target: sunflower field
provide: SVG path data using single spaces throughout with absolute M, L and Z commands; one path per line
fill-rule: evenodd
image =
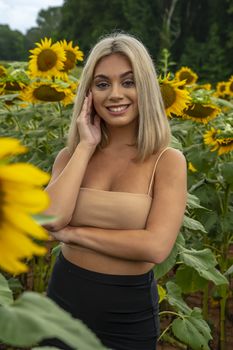
M 74 319 L 44 295 L 53 265 L 60 248 L 58 243 L 52 240 L 42 225 L 54 219 L 41 214 L 49 206 L 49 199 L 43 188 L 49 181 L 52 164 L 58 152 L 64 147 L 69 126 L 75 95 L 78 88 L 81 66 L 84 56 L 80 48 L 65 40 L 53 43 L 51 39 L 43 38 L 30 53 L 29 62 L 22 63 L 14 62 L 0 64 L 0 116 L 1 120 L 0 157 L 0 349 L 47 349 L 39 344 L 45 338 L 59 338 L 73 348 L 82 350 L 105 349 L 97 337 L 80 321 Z M 167 116 L 173 134 L 171 146 L 181 150 L 187 159 L 188 175 L 188 199 L 182 227 L 170 256 L 154 269 L 158 284 L 160 299 L 160 315 L 161 325 L 160 346 L 169 343 L 172 349 L 217 350 L 233 349 L 231 334 L 233 315 L 232 275 L 233 269 L 233 76 L 212 86 L 209 82 L 199 83 L 197 74 L 189 67 L 182 67 L 173 73 L 168 51 L 164 50 L 160 71 L 159 81 Z

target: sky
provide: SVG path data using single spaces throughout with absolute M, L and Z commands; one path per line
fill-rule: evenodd
M 52 6 L 60 6 L 63 4 L 63 0 L 38 0 L 40 1 L 34 0 L 0 0 L 0 24 L 8 24 L 12 30 L 18 30 L 25 34 L 27 29 L 36 26 L 36 20 L 38 12 L 42 9 L 47 9 Z

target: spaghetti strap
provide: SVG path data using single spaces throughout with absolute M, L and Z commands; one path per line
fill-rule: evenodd
M 155 163 L 152 174 L 150 183 L 149 187 L 148 194 L 150 194 L 151 188 L 153 181 L 154 176 L 157 164 L 161 156 L 161 155 L 168 149 L 172 147 L 167 147 L 163 149 L 160 153 L 155 162 Z

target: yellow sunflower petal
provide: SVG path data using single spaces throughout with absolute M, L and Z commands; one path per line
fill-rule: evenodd
M 17 163 L 13 164 L 10 164 L 5 166 L 1 166 L 0 178 L 4 180 L 10 180 L 16 182 L 21 182 L 33 185 L 37 185 L 40 186 L 45 184 L 49 182 L 50 177 L 48 174 L 41 170 L 35 167 L 34 165 L 25 163 Z
M 12 205 L 10 206 L 4 206 L 2 210 L 5 217 L 12 225 L 21 230 L 26 232 L 31 236 L 38 239 L 43 240 L 49 239 L 48 238 L 48 234 L 46 230 L 35 222 L 29 215 L 24 212 L 19 210 L 19 207 Z
M 187 106 L 191 99 L 190 95 L 188 91 L 182 88 L 184 84 L 184 80 L 183 82 L 179 82 L 174 79 L 173 80 L 169 80 L 169 76 L 167 76 L 167 77 L 161 80 L 160 81 L 160 88 L 167 116 L 171 118 L 172 114 L 179 116 L 181 115 L 183 111 Z
M 7 181 L 2 182 L 2 190 L 4 193 L 4 199 L 5 203 L 9 203 L 10 205 L 13 203 L 19 207 L 23 208 L 25 212 L 32 213 L 32 214 L 40 212 L 44 210 L 48 207 L 50 203 L 50 199 L 47 193 L 41 189 L 33 188 L 23 185 L 20 183 L 15 183 Z
M 182 81 L 185 80 L 185 85 L 191 85 L 195 84 L 198 78 L 197 74 L 189 68 L 187 67 L 180 67 L 182 68 L 175 73 L 175 77 L 178 81 Z
M 7 157 L 14 155 L 20 154 L 22 153 L 26 153 L 28 149 L 25 146 L 21 145 L 19 140 L 12 138 L 5 137 L 1 137 L 0 140 L 0 158 Z

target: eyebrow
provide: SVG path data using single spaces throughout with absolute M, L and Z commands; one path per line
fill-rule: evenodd
M 101 78 L 105 79 L 109 79 L 109 77 L 103 74 L 99 74 L 95 76 L 94 79 Z M 123 72 L 120 76 L 120 78 L 122 78 L 130 74 L 134 74 L 133 73 L 130 69 L 130 71 L 128 71 L 124 73 Z

